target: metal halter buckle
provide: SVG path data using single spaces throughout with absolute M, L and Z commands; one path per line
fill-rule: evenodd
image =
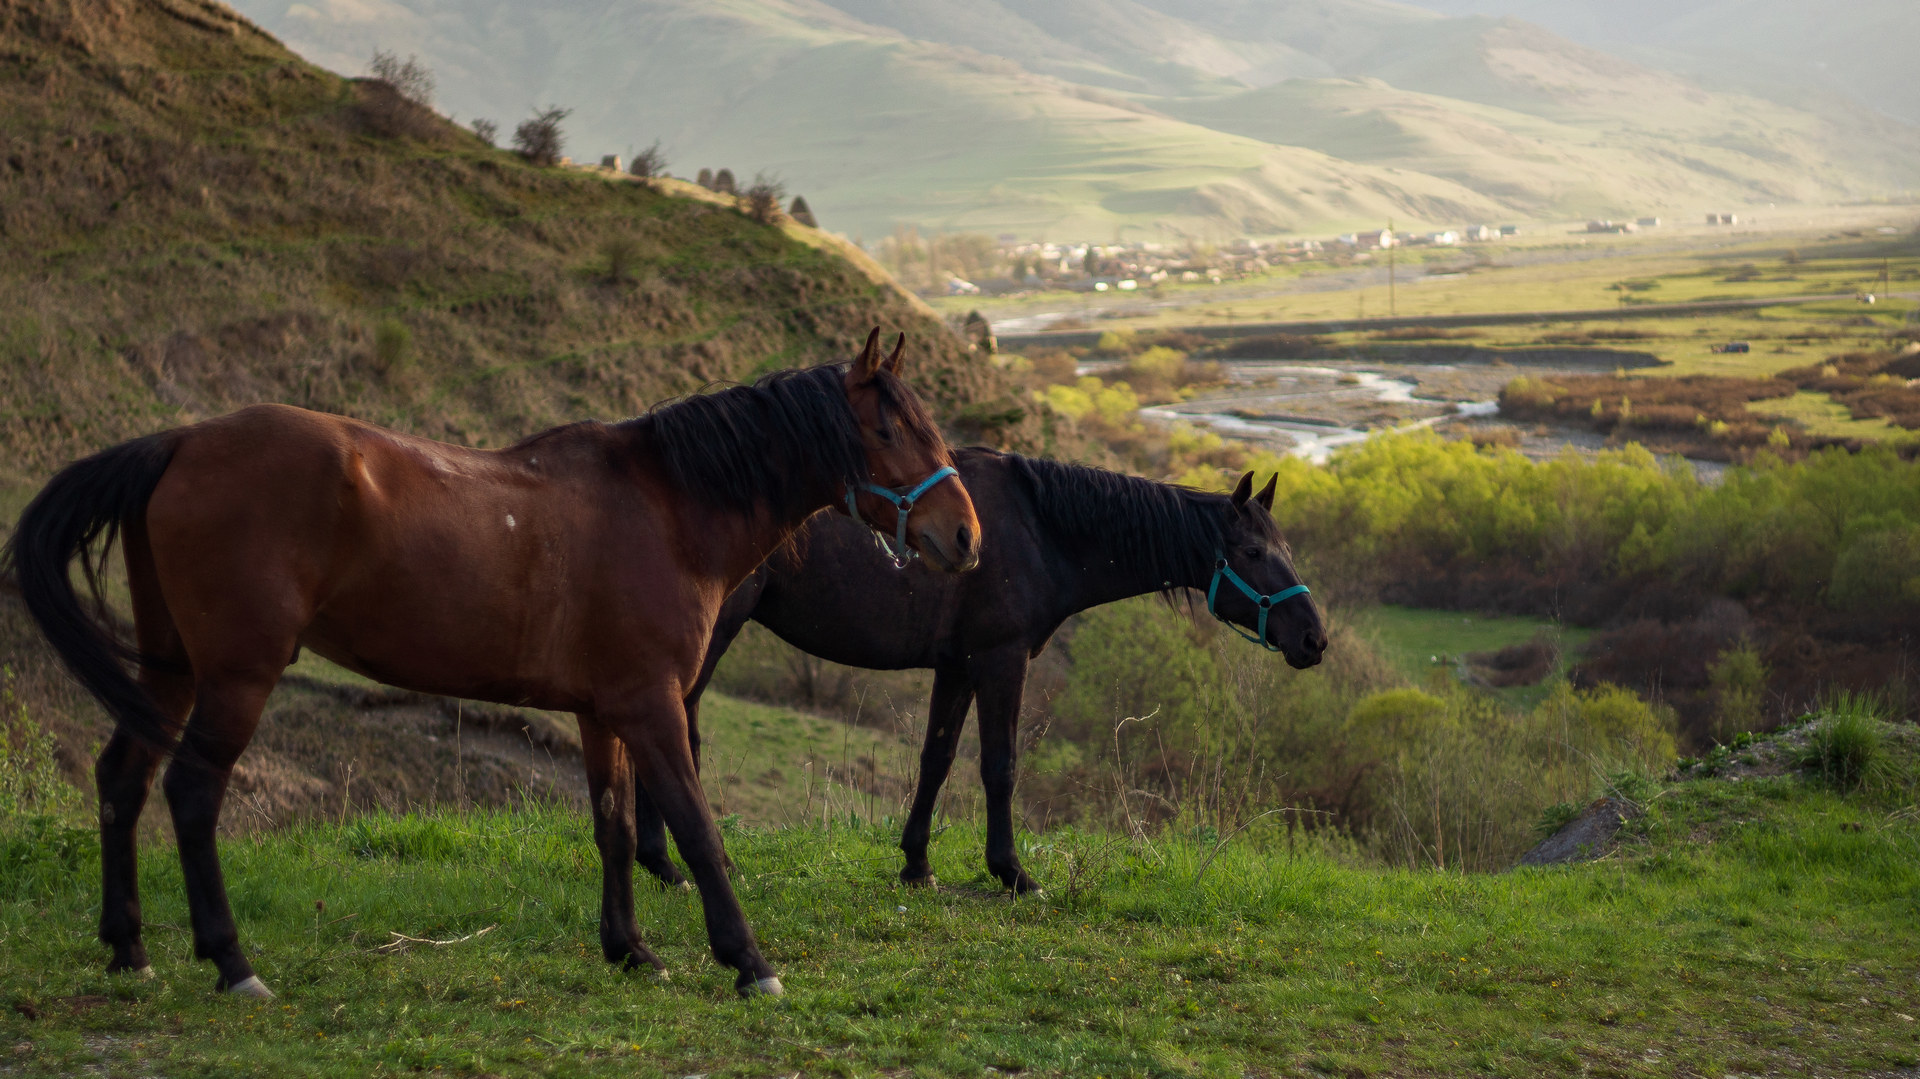
M 889 557 L 896 569 L 903 568 L 919 555 L 907 544 L 907 528 L 909 513 L 919 498 L 937 484 L 950 477 L 957 477 L 957 470 L 951 466 L 944 466 L 935 471 L 904 495 L 892 489 L 869 483 L 858 489 L 852 483 L 847 486 L 846 496 L 849 515 L 867 524 L 874 533 L 877 545 Z M 862 491 L 880 496 L 895 505 L 897 517 L 895 534 L 891 543 L 883 531 L 862 517 L 856 506 L 856 495 Z
M 1310 594 L 1310 589 L 1302 583 L 1271 594 L 1259 593 L 1243 580 L 1228 564 L 1223 553 L 1217 553 L 1213 576 L 1207 592 L 1207 608 L 1210 614 L 1227 625 L 1244 638 L 1260 645 L 1269 651 L 1280 652 L 1280 648 L 1269 643 L 1266 636 L 1268 616 L 1273 606 L 1294 596 Z M 1257 635 L 1252 635 L 1220 614 L 1216 606 L 1217 590 L 1223 577 L 1230 582 L 1259 608 Z

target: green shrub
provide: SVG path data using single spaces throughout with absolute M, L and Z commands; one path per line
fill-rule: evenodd
M 71 816 L 83 803 L 80 792 L 65 779 L 58 764 L 55 740 L 31 718 L 24 703 L 16 696 L 12 668 L 0 667 L 0 833 L 40 827 L 37 822 Z
M 1714 703 L 1714 736 L 1723 743 L 1761 724 L 1761 703 L 1765 689 L 1767 672 L 1758 652 L 1750 642 L 1744 641 L 1721 653 L 1708 668 Z
M 1801 763 L 1825 781 L 1842 790 L 1854 790 L 1884 766 L 1885 759 L 1880 702 L 1870 695 L 1842 692 L 1830 698 L 1817 714 L 1809 731 L 1807 748 Z
M 1106 730 L 1122 718 L 1154 716 L 1161 735 L 1192 736 L 1211 724 L 1209 719 L 1224 703 L 1224 678 L 1213 653 L 1204 646 L 1199 632 L 1185 613 L 1147 596 L 1099 607 L 1086 613 L 1069 644 L 1072 666 L 1065 691 L 1054 703 L 1055 714 L 1078 731 L 1092 735 Z
M 384 374 L 395 373 L 405 369 L 411 358 L 412 334 L 403 322 L 393 319 L 381 321 L 374 331 L 374 356 L 376 369 Z

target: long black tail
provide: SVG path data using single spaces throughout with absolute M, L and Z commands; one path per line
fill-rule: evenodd
M 80 557 L 97 610 L 103 609 L 94 544 L 105 538 L 98 558 L 103 561 L 122 525 L 143 515 L 153 491 L 170 463 L 178 441 L 176 434 L 167 432 L 129 441 L 77 462 L 57 474 L 27 506 L 0 556 L 0 573 L 12 573 L 30 614 L 75 678 L 99 700 L 123 730 L 163 752 L 171 748 L 175 737 L 167 718 L 129 673 L 127 663 L 140 661 L 136 650 L 124 644 L 85 609 L 69 575 L 72 561 Z

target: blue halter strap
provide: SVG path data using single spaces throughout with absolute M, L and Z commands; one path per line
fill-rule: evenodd
M 1266 632 L 1269 613 L 1273 606 L 1294 596 L 1310 594 L 1310 589 L 1302 583 L 1271 594 L 1261 594 L 1244 581 L 1228 564 L 1222 552 L 1216 556 L 1214 572 L 1207 594 L 1207 607 L 1210 614 L 1227 625 L 1244 638 L 1260 645 L 1269 651 L 1277 652 L 1282 650 L 1268 642 Z M 1216 606 L 1217 591 L 1223 577 L 1259 608 L 1257 635 L 1252 635 L 1220 614 Z
M 848 511 L 853 518 L 867 524 L 873 530 L 877 544 L 889 557 L 896 568 L 903 568 L 918 555 L 907 543 L 907 530 L 909 513 L 919 498 L 943 480 L 958 476 L 953 466 L 944 466 L 935 471 L 905 494 L 870 482 L 859 489 L 849 483 L 846 493 Z M 856 506 L 856 495 L 862 491 L 880 496 L 895 505 L 897 517 L 895 534 L 891 542 L 881 529 L 863 519 Z

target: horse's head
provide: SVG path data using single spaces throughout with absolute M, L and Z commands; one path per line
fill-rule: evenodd
M 1293 565 L 1292 554 L 1271 515 L 1277 475 L 1257 495 L 1253 493 L 1253 472 L 1245 473 L 1232 494 L 1219 557 L 1226 565 L 1223 573 L 1217 563 L 1209 603 L 1216 616 L 1261 635 L 1260 643 L 1279 650 L 1292 668 L 1303 669 L 1318 664 L 1327 645 L 1327 636 L 1319 612 L 1304 590 L 1274 601 L 1272 597 L 1290 591 L 1302 583 Z M 1245 588 L 1232 581 L 1236 575 Z
M 883 358 L 878 349 L 879 328 L 875 328 L 845 376 L 845 390 L 859 425 L 870 478 L 870 485 L 850 491 L 849 505 L 863 521 L 887 538 L 921 554 L 935 568 L 952 573 L 969 570 L 978 565 L 981 529 L 970 497 L 954 468 L 946 442 L 924 406 L 900 376 L 905 335 L 901 336 L 890 356 Z

